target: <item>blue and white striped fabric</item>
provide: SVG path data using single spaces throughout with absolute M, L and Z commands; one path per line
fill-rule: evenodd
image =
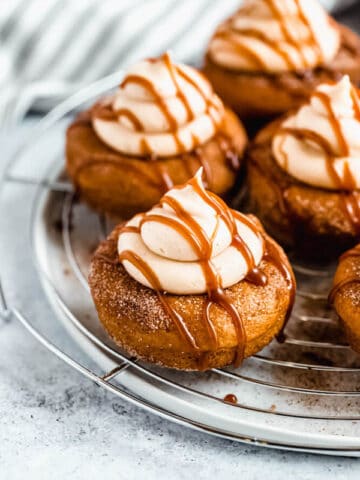
M 47 81 L 62 82 L 61 89 L 68 85 L 72 86 L 91 82 L 143 57 L 157 55 L 170 48 L 176 59 L 195 64 L 200 61 L 205 46 L 216 25 L 238 7 L 242 1 L 236 0 L 0 0 L 0 85 L 12 84 L 25 85 L 31 82 Z M 348 6 L 354 0 L 322 0 L 326 7 L 330 9 Z

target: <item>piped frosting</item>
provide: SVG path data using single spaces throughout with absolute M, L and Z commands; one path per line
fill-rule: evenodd
M 160 203 L 145 214 L 138 215 L 128 222 L 120 234 L 118 244 L 118 252 L 129 275 L 145 286 L 176 294 L 201 294 L 213 289 L 230 287 L 245 278 L 249 272 L 258 266 L 264 254 L 264 243 L 258 227 L 246 216 L 231 210 L 217 197 L 204 189 L 200 169 L 195 177 L 182 186 L 173 188 L 163 196 Z M 156 278 L 156 287 L 146 274 L 124 256 L 124 252 L 131 252 L 144 261 Z
M 200 72 L 189 66 L 174 63 L 167 52 L 159 58 L 145 60 L 131 67 L 127 72 L 118 90 L 108 104 L 95 110 L 92 123 L 96 133 L 111 148 L 128 155 L 148 157 L 167 157 L 189 152 L 208 141 L 217 131 L 222 121 L 224 113 L 224 106 L 213 90 L 210 84 Z
M 344 76 L 337 84 L 322 84 L 313 93 L 308 103 L 301 107 L 298 112 L 286 119 L 273 139 L 272 148 L 274 157 L 281 168 L 297 179 L 312 186 L 335 190 L 351 191 L 360 188 L 360 102 L 357 90 L 352 86 L 348 76 Z
M 254 72 L 264 72 L 275 73 L 311 69 L 323 64 L 331 62 L 338 52 L 340 45 L 340 35 L 338 30 L 317 0 L 245 0 L 243 6 L 229 19 L 219 27 L 209 45 L 208 54 L 214 63 L 226 68 Z

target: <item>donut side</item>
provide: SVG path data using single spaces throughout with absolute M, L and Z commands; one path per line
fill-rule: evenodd
M 340 260 L 334 279 L 334 287 L 332 300 L 334 307 L 342 322 L 350 345 L 354 350 L 360 353 L 360 253 L 357 255 L 352 255 L 349 251 L 349 255 L 345 255 Z
M 289 248 L 295 248 L 297 252 L 307 257 L 326 258 L 336 255 L 353 246 L 359 240 L 359 233 L 356 225 L 346 209 L 346 200 L 343 193 L 310 186 L 299 181 L 285 172 L 277 163 L 272 153 L 271 143 L 274 135 L 285 118 L 282 118 L 271 123 L 260 132 L 248 150 L 247 165 L 248 210 L 258 216 L 267 231 L 283 245 Z M 354 197 L 360 204 L 360 192 L 353 192 Z

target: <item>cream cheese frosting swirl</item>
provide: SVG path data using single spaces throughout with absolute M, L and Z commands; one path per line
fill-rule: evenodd
M 274 137 L 272 145 L 273 154 L 278 164 L 292 176 L 301 181 L 312 186 L 335 190 L 354 190 L 360 188 L 360 104 L 357 90 L 352 86 L 348 76 L 344 76 L 337 84 L 322 84 L 313 93 L 308 103 L 301 107 L 296 114 L 288 118 Z
M 219 27 L 209 45 L 208 54 L 214 63 L 226 68 L 254 72 L 264 72 L 275 73 L 313 68 L 331 61 L 336 55 L 340 46 L 340 35 L 338 30 L 317 0 L 245 0 L 244 5 L 229 19 Z
M 164 195 L 159 205 L 152 208 L 149 212 L 135 216 L 121 229 L 118 240 L 118 251 L 120 260 L 130 276 L 145 286 L 166 292 L 183 295 L 208 293 L 212 290 L 227 288 L 239 282 L 258 266 L 264 254 L 264 240 L 259 228 L 250 218 L 231 210 L 216 196 L 205 190 L 201 179 L 202 169 L 200 169 L 194 178 L 185 184 L 174 188 Z M 139 262 L 131 261 L 131 258 L 140 259 L 140 263 L 146 266 L 146 272 L 139 267 Z
M 223 104 L 213 91 L 211 85 L 200 72 L 188 66 L 173 63 L 168 53 L 159 58 L 145 60 L 130 68 L 118 90 L 105 111 L 96 108 L 93 117 L 93 126 L 99 138 L 112 148 L 124 154 L 147 157 L 153 155 L 160 157 L 173 156 L 191 151 L 207 141 L 215 134 L 223 118 L 224 112 Z

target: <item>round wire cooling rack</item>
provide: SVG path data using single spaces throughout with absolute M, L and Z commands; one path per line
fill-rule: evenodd
M 205 373 L 178 372 L 149 365 L 126 355 L 109 338 L 99 322 L 89 292 L 87 277 L 91 256 L 98 244 L 113 227 L 111 220 L 92 211 L 78 200 L 64 173 L 64 133 L 74 111 L 81 109 L 116 85 L 119 75 L 115 74 L 78 93 L 57 107 L 38 124 L 31 136 L 14 154 L 3 176 L 0 204 L 0 214 L 4 224 L 0 231 L 10 267 L 1 270 L 0 305 L 3 317 L 11 317 L 20 321 L 32 335 L 53 353 L 94 382 L 123 398 L 175 422 L 230 439 L 272 447 L 329 454 L 360 456 L 360 358 L 349 349 L 338 321 L 326 302 L 334 266 L 322 267 L 293 262 L 299 288 L 293 314 L 286 329 L 286 340 L 281 344 L 275 341 L 260 353 L 245 361 L 241 368 L 216 369 Z M 236 395 L 238 402 L 232 405 L 223 399 L 230 393 Z M 60 346 L 59 338 L 70 337 L 73 343 Z M 35 302 L 31 292 L 39 292 Z M 52 330 L 54 324 L 58 330 L 54 337 Z

